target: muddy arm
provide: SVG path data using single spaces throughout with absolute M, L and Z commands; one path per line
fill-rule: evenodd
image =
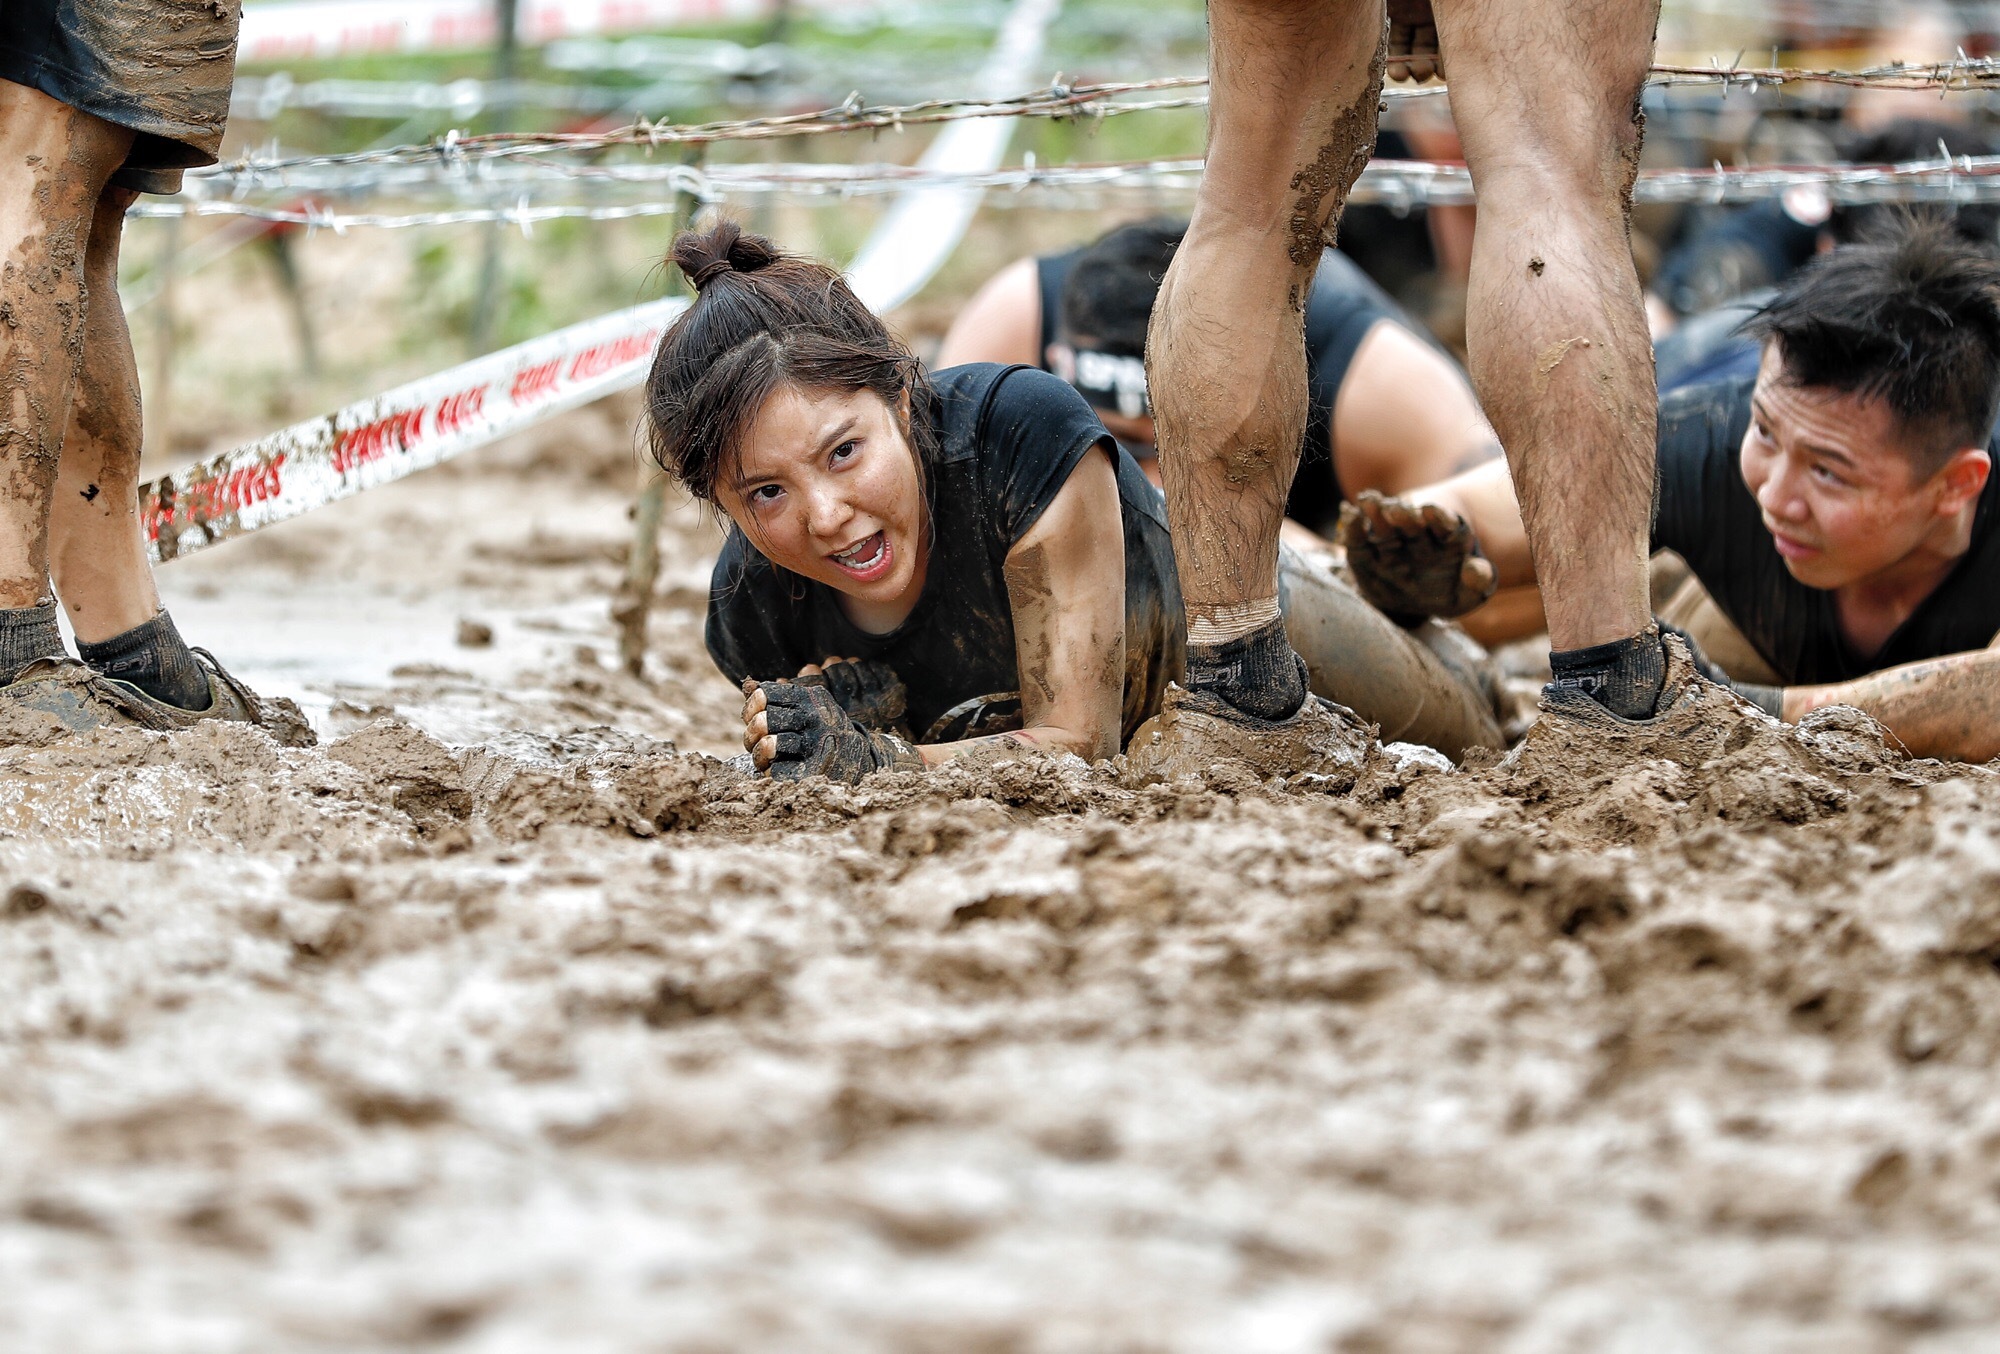
M 919 748 L 930 764 L 973 753 L 1011 752 L 1026 746 L 1070 752 L 1092 761 L 1114 755 L 1119 745 L 1125 659 L 1124 612 L 1124 553 L 1118 490 L 1111 460 L 1096 448 L 1086 455 L 1044 514 L 1009 553 L 1004 569 L 1014 624 L 1024 727 L 1020 731 Z
M 1499 587 L 1506 588 L 1535 583 L 1535 572 L 1514 487 L 1505 460 L 1492 460 L 1441 482 L 1401 495 L 1406 501 L 1417 504 L 1435 504 L 1464 518 L 1471 526 L 1484 556 L 1494 565 Z
M 2000 757 L 2000 648 L 1988 648 L 1887 669 L 1850 682 L 1785 689 L 1784 718 L 1794 722 L 1812 709 L 1835 704 L 1855 706 L 1886 725 L 1915 755 L 1978 763 Z
M 1333 409 L 1333 443 L 1339 482 L 1349 496 L 1367 488 L 1391 495 L 1409 493 L 1503 456 L 1500 445 L 1481 412 L 1468 382 L 1449 359 L 1396 323 L 1379 320 L 1357 349 Z

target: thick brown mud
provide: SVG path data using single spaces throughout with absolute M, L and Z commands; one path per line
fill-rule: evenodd
M 487 454 L 162 570 L 181 628 L 256 685 L 295 671 L 284 628 L 305 613 L 315 667 L 292 689 L 319 718 L 321 747 L 289 750 L 241 727 L 67 738 L 14 729 L 0 769 L 0 1345 L 10 1350 L 1183 1351 L 1976 1350 L 2000 1330 L 2000 1120 L 1990 1072 L 2000 1040 L 2000 776 L 1901 757 L 1862 719 L 1827 711 L 1798 735 L 1755 721 L 1615 756 L 1546 738 L 1512 761 L 1377 754 L 1339 795 L 1230 770 L 1134 789 L 1108 770 L 1041 756 L 835 785 L 771 785 L 700 755 L 732 750 L 740 699 L 699 651 L 707 525 L 673 511 L 644 677 L 616 670 L 609 610 L 633 469 L 629 421 L 588 410 Z

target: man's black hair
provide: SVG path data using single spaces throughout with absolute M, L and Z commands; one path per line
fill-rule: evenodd
M 2000 407 L 2000 260 L 1958 235 L 1949 223 L 1935 218 L 1903 217 L 1869 240 L 1837 248 L 1802 267 L 1743 329 L 1752 336 L 1774 340 L 1788 382 L 1884 400 L 1902 428 L 1920 479 L 1935 473 L 1957 449 L 1986 446 Z
M 1065 283 L 1061 300 L 1061 332 L 1088 339 L 1092 347 L 1116 355 L 1143 357 L 1151 310 L 1170 263 L 1188 225 L 1186 219 L 1160 218 L 1118 227 L 1098 239 L 1078 257 Z
M 1995 143 L 1986 133 L 1970 127 L 1926 118 L 1898 118 L 1848 144 L 1843 159 L 1851 164 L 1878 165 L 1939 161 L 1943 155 L 1985 157 L 1995 153 Z M 1988 248 L 2000 248 L 2000 203 L 1925 203 L 1915 209 L 1915 215 L 1935 215 L 1949 220 L 1963 238 Z M 1838 244 L 1854 243 L 1883 232 L 1897 213 L 1910 214 L 1911 209 L 1888 204 L 1845 204 L 1834 207 L 1827 225 Z

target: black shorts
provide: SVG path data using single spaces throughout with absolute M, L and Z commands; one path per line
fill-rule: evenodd
M 227 121 L 242 0 L 0 0 L 0 79 L 37 90 L 71 107 L 138 133 L 128 157 L 111 184 L 148 193 L 178 193 L 184 168 L 214 164 Z

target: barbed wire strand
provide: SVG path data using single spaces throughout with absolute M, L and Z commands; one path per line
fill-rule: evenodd
M 333 154 L 266 158 L 247 153 L 233 164 L 189 171 L 189 179 L 225 182 L 246 176 L 272 175 L 307 166 L 406 162 L 432 159 L 452 164 L 482 159 L 660 146 L 858 132 L 880 133 L 976 118 L 1024 116 L 1082 120 L 1206 106 L 1207 95 L 1133 100 L 1130 96 L 1204 87 L 1207 77 L 1189 74 L 1141 81 L 1051 86 L 1000 99 L 939 98 L 898 105 L 868 106 L 857 91 L 840 105 L 815 111 L 693 124 L 660 124 L 643 118 L 622 127 L 594 132 L 495 132 L 466 135 L 455 131 L 429 143 Z M 1650 84 L 1665 88 L 1708 85 L 1747 90 L 1781 89 L 1792 84 L 1950 92 L 2000 88 L 2000 59 L 1965 57 L 1921 66 L 1898 64 L 1855 70 L 1770 67 L 1667 65 L 1654 67 Z M 1446 85 L 1436 84 L 1407 89 L 1385 89 L 1384 99 L 1417 98 L 1446 93 Z
M 868 196 L 927 186 L 971 190 L 1064 190 L 1177 189 L 1193 191 L 1203 167 L 1199 159 L 1168 159 L 1096 164 L 1022 166 L 972 173 L 937 172 L 901 165 L 758 165 L 664 168 L 660 182 L 712 205 L 737 196 L 777 193 L 799 196 Z M 1942 202 L 2000 202 L 2000 157 L 1964 157 L 1891 165 L 1664 168 L 1641 171 L 1635 190 L 1636 201 L 1663 203 L 1756 201 L 1804 188 L 1824 193 L 1829 203 Z M 317 201 L 265 204 L 223 199 L 143 202 L 130 213 L 141 218 L 233 216 L 342 232 L 350 228 L 401 228 L 486 222 L 510 223 L 529 233 L 540 222 L 562 219 L 619 220 L 665 215 L 672 211 L 671 193 L 626 203 L 540 203 L 523 194 L 508 202 L 470 196 L 478 184 L 467 184 L 465 206 L 399 213 L 346 212 Z M 1462 163 L 1376 160 L 1364 171 L 1347 201 L 1403 207 L 1474 202 L 1470 174 Z

